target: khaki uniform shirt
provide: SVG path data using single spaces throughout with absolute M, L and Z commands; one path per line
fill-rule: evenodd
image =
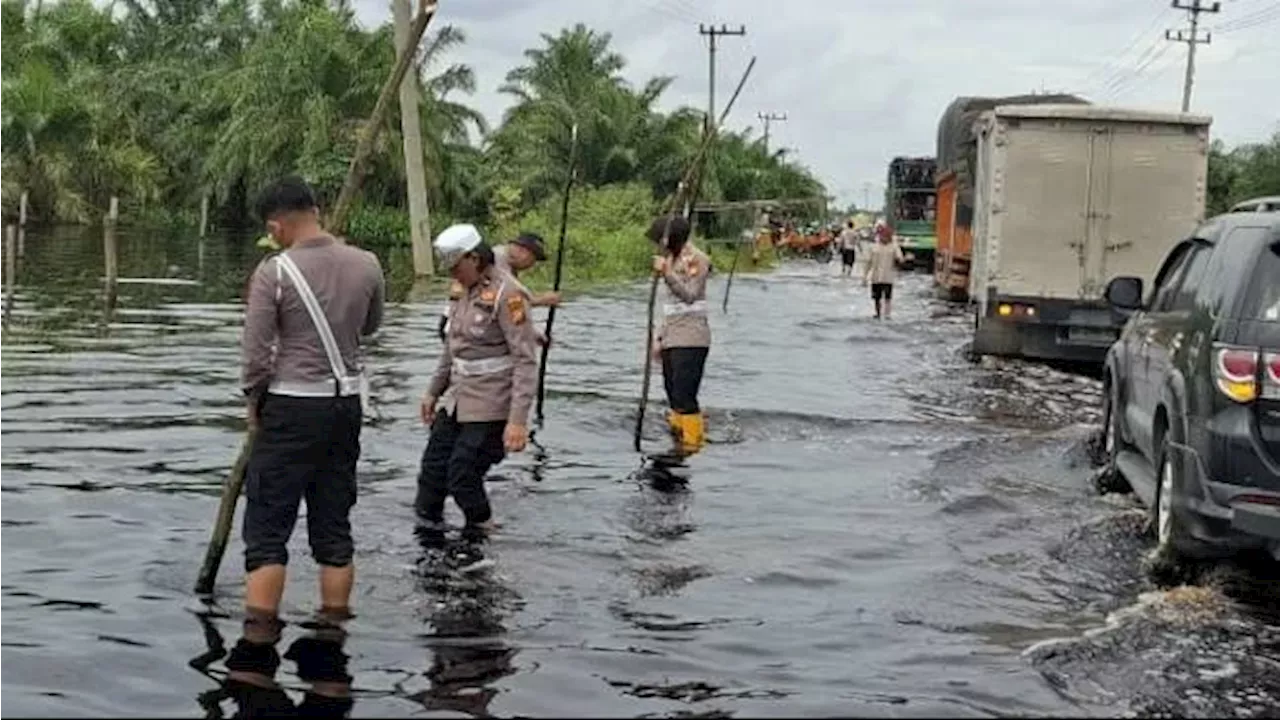
M 710 257 L 687 242 L 679 255 L 673 259 L 663 277 L 665 288 L 661 310 L 664 318 L 658 337 L 660 348 L 695 347 L 710 347 L 711 336 L 707 314 L 706 291 L 707 279 L 711 269 Z
M 241 353 L 241 387 L 246 392 L 260 392 L 273 380 L 310 383 L 333 382 L 333 373 L 322 340 L 297 290 L 286 276 L 279 283 L 275 258 L 274 254 L 264 259 L 255 270 L 249 284 Z M 296 242 L 287 252 L 296 264 L 312 290 L 330 326 L 347 371 L 353 375 L 362 369 L 361 339 L 373 334 L 381 325 L 386 283 L 379 261 L 373 253 L 336 241 L 333 237 L 325 235 Z
M 858 236 L 856 231 L 847 227 L 839 233 L 838 240 L 840 249 L 845 250 L 856 250 L 858 246 Z
M 445 412 L 455 413 L 459 423 L 501 421 L 525 426 L 536 391 L 538 360 L 536 351 L 537 336 L 532 324 L 529 302 L 512 277 L 496 267 L 489 267 L 475 286 L 464 291 L 451 310 L 445 346 L 428 390 L 429 395 L 443 398 Z M 495 372 L 472 372 L 464 367 L 468 361 L 491 359 L 509 357 L 510 366 Z

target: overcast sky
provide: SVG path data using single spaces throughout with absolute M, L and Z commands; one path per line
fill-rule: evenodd
M 1001 95 L 1043 90 L 1080 92 L 1094 102 L 1169 110 L 1179 108 L 1187 45 L 1164 40 L 1164 30 L 1186 27 L 1187 13 L 1172 8 L 1167 0 L 629 0 L 441 0 L 437 22 L 464 29 L 469 41 L 450 61 L 471 64 L 480 85 L 471 102 L 496 124 L 509 100 L 496 91 L 508 69 L 522 62 L 522 50 L 541 44 L 540 36 L 580 22 L 612 35 L 614 48 L 629 60 L 624 74 L 636 85 L 657 74 L 677 78 L 660 105 L 668 109 L 685 104 L 706 108 L 708 75 L 706 39 L 698 34 L 698 23 L 746 25 L 746 37 L 723 37 L 718 55 L 717 102 L 721 108 L 751 56 L 758 56 L 757 66 L 726 124 L 760 128 L 757 112 L 787 113 L 787 121 L 773 124 L 770 146 L 793 148 L 842 203 L 861 201 L 868 182 L 873 195 L 882 192 L 887 163 L 896 154 L 934 155 L 937 122 L 946 105 L 957 95 Z M 1213 115 L 1212 135 L 1231 144 L 1261 140 L 1280 128 L 1280 0 L 1223 0 L 1220 14 L 1203 14 L 1202 28 L 1212 30 L 1212 43 L 1199 46 L 1192 110 Z M 354 0 L 362 23 L 375 25 L 390 18 L 388 0 Z

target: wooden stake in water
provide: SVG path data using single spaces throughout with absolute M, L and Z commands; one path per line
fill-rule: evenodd
M 204 238 L 207 234 L 209 203 L 209 197 L 206 193 L 201 199 L 199 230 L 199 237 Z
M 559 233 L 557 253 L 553 284 L 553 290 L 558 292 L 561 286 L 570 197 L 574 178 L 578 139 L 578 126 L 575 122 L 571 129 L 571 138 L 569 160 L 562 200 L 562 212 Z M 548 313 L 544 335 L 546 340 L 541 352 L 536 402 L 536 417 L 540 425 L 544 418 L 543 409 L 545 397 L 545 383 L 547 364 L 551 340 L 551 333 L 557 307 L 553 306 L 548 309 Z
M 201 566 L 194 589 L 195 593 L 201 595 L 209 595 L 213 593 L 217 576 L 229 537 L 234 517 L 236 505 L 244 485 L 248 462 L 251 454 L 255 433 L 251 430 L 246 436 L 240 452 L 224 485 L 219 507 L 204 560 Z
M 17 228 L 12 224 L 6 227 L 4 254 L 5 260 L 4 271 L 5 289 L 3 313 L 5 322 L 7 322 L 13 305 L 16 277 L 16 246 Z
M 20 258 L 25 256 L 25 229 L 27 224 L 29 213 L 29 191 L 24 190 L 20 196 L 19 220 L 17 240 L 17 254 Z
M 105 302 L 108 310 L 113 310 L 116 306 L 118 279 L 118 249 L 116 227 L 118 220 L 118 198 L 113 196 L 110 201 L 109 211 L 104 219 L 104 284 Z

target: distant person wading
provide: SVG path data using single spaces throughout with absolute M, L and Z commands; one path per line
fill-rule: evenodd
M 876 228 L 876 243 L 868 250 L 863 284 L 870 283 L 871 294 L 874 305 L 874 318 L 879 319 L 889 319 L 891 314 L 891 304 L 894 284 L 897 277 L 899 265 L 905 262 L 905 257 L 900 247 L 894 239 L 891 229 L 886 224 L 878 224 Z
M 678 216 L 663 216 L 653 222 L 648 232 L 649 238 L 663 253 L 654 257 L 653 271 L 663 279 L 665 287 L 662 309 L 663 321 L 652 350 L 661 362 L 665 389 L 669 404 L 668 421 L 680 450 L 685 453 L 697 452 L 704 443 L 705 421 L 697 398 L 711 341 L 711 335 L 707 316 L 706 285 L 712 267 L 708 256 L 687 242 L 692 228 L 687 220 Z
M 859 237 L 852 220 L 849 220 L 839 234 L 837 241 L 842 261 L 842 276 L 851 276 L 855 265 Z
M 245 601 L 247 616 L 275 619 L 286 580 L 287 548 L 303 498 L 307 505 L 307 527 L 312 555 L 320 567 L 321 612 L 339 616 L 347 612 L 354 577 L 353 546 L 349 515 L 357 497 L 356 466 L 360 451 L 363 381 L 360 343 L 380 327 L 384 300 L 384 277 L 376 255 L 339 242 L 320 227 L 313 191 L 301 180 L 287 179 L 266 190 L 256 208 L 273 240 L 284 250 L 262 261 L 250 280 L 242 346 L 242 386 L 248 401 L 248 422 L 257 432 L 248 466 L 243 530 L 247 576 Z

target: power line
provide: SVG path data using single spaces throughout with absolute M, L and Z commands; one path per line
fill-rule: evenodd
M 1140 65 L 1127 77 L 1120 80 L 1109 88 L 1106 93 L 1105 99 L 1110 99 L 1116 97 L 1132 88 L 1134 83 L 1141 78 L 1152 65 L 1160 60 L 1170 49 L 1171 45 L 1159 45 L 1154 53 L 1144 62 Z
M 1134 35 L 1131 39 L 1111 60 L 1096 67 L 1082 79 L 1082 85 L 1089 85 L 1096 81 L 1102 81 L 1105 76 L 1108 83 L 1117 73 L 1121 72 L 1120 61 L 1128 53 L 1145 37 L 1149 35 L 1169 12 L 1171 8 L 1165 6 L 1155 14 L 1147 25 L 1141 31 Z
M 1222 34 L 1261 26 L 1274 22 L 1280 18 L 1280 3 L 1276 3 L 1268 7 L 1254 13 L 1229 20 L 1214 26 L 1212 31 Z
M 1112 95 L 1121 87 L 1127 84 L 1142 73 L 1158 55 L 1162 54 L 1169 46 L 1163 43 L 1161 38 L 1156 37 L 1136 59 L 1132 68 L 1122 69 L 1116 72 L 1097 88 L 1100 94 Z

